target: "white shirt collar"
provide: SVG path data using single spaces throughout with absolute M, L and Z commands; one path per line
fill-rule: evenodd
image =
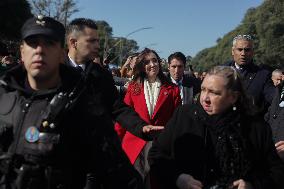
M 237 70 L 241 69 L 241 68 L 235 61 L 235 66 Z
M 75 67 L 80 66 L 84 71 L 86 66 L 84 65 L 86 64 L 76 64 L 76 63 L 68 54 L 68 57 L 72 66 Z
M 183 79 L 183 78 L 179 81 L 174 80 L 171 76 L 171 80 L 174 84 L 178 85 L 178 83 L 182 83 Z

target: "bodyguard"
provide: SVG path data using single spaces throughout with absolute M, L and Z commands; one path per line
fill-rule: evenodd
M 233 60 L 225 64 L 228 66 L 231 66 L 236 68 L 239 73 L 242 77 L 244 83 L 244 87 L 247 92 L 247 94 L 251 99 L 254 106 L 263 116 L 266 111 L 268 107 L 271 103 L 275 92 L 275 88 L 271 80 L 271 75 L 270 71 L 263 66 L 259 66 L 254 63 L 253 58 L 254 54 L 253 43 L 253 38 L 249 35 L 237 35 L 233 40 L 232 50 L 232 54 Z
M 0 78 L 0 173 L 1 179 L 0 188 L 25 189 L 41 188 L 45 189 L 68 188 L 80 189 L 85 187 L 87 173 L 92 172 L 96 187 L 111 188 L 139 188 L 140 178 L 133 169 L 120 147 L 118 139 L 113 129 L 110 116 L 107 112 L 104 102 L 100 101 L 100 91 L 88 87 L 88 82 L 92 82 L 92 78 L 86 78 L 76 69 L 64 65 L 64 40 L 65 30 L 62 24 L 51 18 L 39 16 L 26 21 L 21 30 L 22 41 L 20 48 L 23 64 L 16 67 Z M 95 90 L 97 98 L 95 102 L 93 99 Z

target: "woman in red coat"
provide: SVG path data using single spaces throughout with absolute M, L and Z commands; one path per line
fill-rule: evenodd
M 164 126 L 171 117 L 176 107 L 181 104 L 181 100 L 179 92 L 179 88 L 170 82 L 163 73 L 161 69 L 160 59 L 157 53 L 153 50 L 146 48 L 141 53 L 139 56 L 139 61 L 134 68 L 134 73 L 133 80 L 129 85 L 124 99 L 125 103 L 131 106 L 139 115 L 143 119 L 148 123 L 152 125 Z M 122 141 L 122 146 L 134 167 L 138 170 L 145 180 L 149 172 L 149 167 L 147 159 L 148 152 L 152 144 L 152 141 L 146 141 L 128 132 L 117 124 L 116 124 L 115 128 Z

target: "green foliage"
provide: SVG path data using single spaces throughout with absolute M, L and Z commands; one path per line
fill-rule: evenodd
M 121 65 L 122 62 L 125 62 L 126 58 L 131 54 L 137 51 L 139 48 L 136 41 L 134 40 L 128 40 L 127 38 L 123 37 L 113 37 L 112 31 L 112 27 L 105 21 L 96 21 L 96 22 L 98 26 L 98 32 L 100 40 L 100 53 L 99 51 L 100 56 L 104 58 L 108 57 L 111 63 L 118 64 L 116 65 Z
M 251 34 L 254 38 L 254 59 L 256 64 L 265 64 L 275 68 L 284 67 L 284 7 L 284 0 L 265 0 L 263 4 L 256 8 L 250 8 L 245 15 L 243 20 L 241 24 L 232 31 L 228 33 L 222 38 L 217 38 L 217 45 L 213 47 L 205 49 L 201 51 L 192 59 L 191 63 L 196 71 L 205 71 L 213 66 L 222 64 L 231 59 L 231 53 L 232 41 L 233 37 L 239 34 Z

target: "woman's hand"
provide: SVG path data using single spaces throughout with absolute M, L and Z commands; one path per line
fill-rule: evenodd
M 203 186 L 201 182 L 193 178 L 191 175 L 187 174 L 181 174 L 180 176 L 179 174 L 178 180 L 177 178 L 176 184 L 179 189 L 202 189 Z
M 131 61 L 132 57 L 128 57 L 125 63 L 124 63 L 123 67 L 127 67 L 130 66 Z
M 238 180 L 233 182 L 233 188 L 236 189 L 253 189 L 252 185 L 248 182 L 247 182 L 242 179 Z

